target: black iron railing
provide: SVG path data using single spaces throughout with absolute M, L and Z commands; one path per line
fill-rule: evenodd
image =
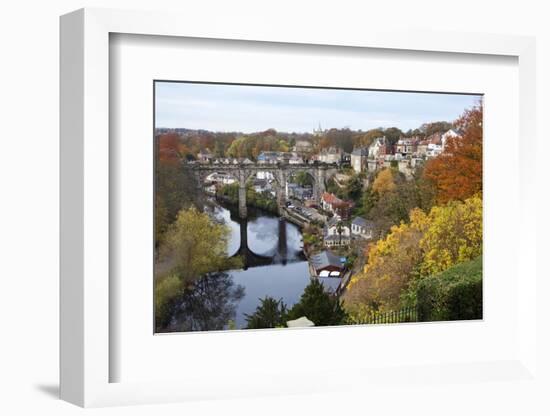
M 416 307 L 408 307 L 396 311 L 392 311 L 381 313 L 374 313 L 373 315 L 358 322 L 354 322 L 357 324 L 388 324 L 395 323 L 418 322 L 418 312 Z

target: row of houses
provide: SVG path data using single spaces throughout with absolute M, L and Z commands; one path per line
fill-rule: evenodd
M 298 153 L 294 152 L 265 151 L 260 153 L 257 158 L 257 164 L 292 164 L 297 165 L 307 163 Z M 199 163 L 204 163 L 225 165 L 238 164 L 253 164 L 254 162 L 248 158 L 216 158 L 209 149 L 203 149 L 197 155 L 197 159 Z
M 350 161 L 351 165 L 355 172 L 359 173 L 365 171 L 373 171 L 392 161 L 407 161 L 408 165 L 404 163 L 400 166 L 414 168 L 416 164 L 420 163 L 426 159 L 436 157 L 443 152 L 448 141 L 453 138 L 461 137 L 460 133 L 454 129 L 450 129 L 444 133 L 436 133 L 424 138 L 416 136 L 412 137 L 403 137 L 398 140 L 396 144 L 392 146 L 389 142 L 386 137 L 382 137 L 376 138 L 370 146 L 355 148 L 351 154 Z
M 254 162 L 248 158 L 233 158 L 229 157 L 225 158 L 215 158 L 212 152 L 208 148 L 200 151 L 197 155 L 197 161 L 200 163 L 210 163 L 220 165 L 229 165 L 250 164 L 254 164 Z
M 259 154 L 257 158 L 257 163 L 262 164 L 276 164 L 280 163 L 285 164 L 294 164 L 296 165 L 305 163 L 304 159 L 295 152 L 288 152 L 268 151 L 264 151 Z

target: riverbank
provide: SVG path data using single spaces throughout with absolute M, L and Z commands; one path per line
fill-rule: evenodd
M 302 236 L 300 228 L 289 222 L 279 220 L 279 216 L 254 208 L 250 209 L 247 219 L 239 219 L 237 207 L 227 203 L 213 200 L 213 215 L 228 226 L 231 231 L 227 249 L 230 256 L 246 251 L 250 255 L 259 257 L 259 264 L 249 266 L 245 269 L 227 270 L 208 277 L 203 281 L 198 281 L 195 287 L 185 292 L 180 302 L 183 307 L 174 307 L 171 323 L 163 332 L 171 332 L 201 330 L 219 330 L 228 329 L 229 321 L 239 330 L 247 326 L 246 316 L 253 314 L 260 303 L 267 296 L 283 301 L 289 308 L 298 302 L 305 288 L 311 281 L 302 247 Z M 198 297 L 212 300 L 214 307 L 193 303 Z M 282 236 L 284 240 L 284 244 L 279 240 Z M 285 229 L 281 233 L 283 224 Z M 266 264 L 260 263 L 265 260 Z

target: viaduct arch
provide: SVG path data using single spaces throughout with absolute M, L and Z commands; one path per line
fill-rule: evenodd
M 276 185 L 275 189 L 279 208 L 285 205 L 285 191 L 288 179 L 295 174 L 301 172 L 306 172 L 314 178 L 313 191 L 313 199 L 320 201 L 322 194 L 326 189 L 325 184 L 327 179 L 336 173 L 336 167 L 325 165 L 298 164 L 294 165 L 286 164 L 257 164 L 251 163 L 247 164 L 224 165 L 212 165 L 208 164 L 188 165 L 201 187 L 209 175 L 216 172 L 231 175 L 239 182 L 239 216 L 245 219 L 247 215 L 246 202 L 246 184 L 248 179 L 260 172 L 267 172 L 272 173 L 275 179 Z

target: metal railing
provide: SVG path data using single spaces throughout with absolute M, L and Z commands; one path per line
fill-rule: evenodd
M 356 324 L 384 324 L 399 323 L 414 322 L 418 322 L 418 311 L 416 307 L 408 307 L 396 311 L 392 311 L 381 313 L 375 313 L 371 316 L 365 319 L 358 322 L 353 322 Z

